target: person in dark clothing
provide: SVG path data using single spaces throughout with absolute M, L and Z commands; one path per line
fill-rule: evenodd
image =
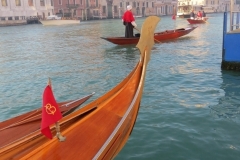
M 190 14 L 190 18 L 192 19 L 196 19 L 195 18 L 194 10 L 192 10 Z
M 202 13 L 202 20 L 206 21 L 207 20 L 206 15 L 206 14 L 203 10 Z
M 123 23 L 125 26 L 125 37 L 127 38 L 134 37 L 133 34 L 133 28 L 136 28 L 137 27 L 137 23 L 136 25 L 135 20 L 131 11 L 132 10 L 132 6 L 130 5 L 128 5 L 127 8 L 127 10 L 124 14 L 122 19 Z
M 202 17 L 206 17 L 206 14 L 203 10 L 202 13 Z

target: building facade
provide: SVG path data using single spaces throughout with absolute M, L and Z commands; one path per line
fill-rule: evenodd
M 176 12 L 177 4 L 178 6 L 178 1 L 176 0 L 156 0 L 156 4 L 155 6 L 156 10 L 154 11 L 156 11 L 156 15 L 170 15 L 177 14 L 173 12 Z
M 137 17 L 141 17 L 153 15 L 156 15 L 155 0 L 148 0 L 150 1 L 142 0 L 114 0 L 116 1 L 110 0 L 100 0 L 98 3 L 98 0 L 91 0 L 89 1 L 93 1 L 93 3 L 91 7 L 89 7 L 88 17 L 98 18 L 102 19 L 103 18 L 121 18 L 126 10 L 126 9 L 128 5 L 132 5 L 132 11 L 134 16 Z
M 34 17 L 43 18 L 48 15 L 51 15 L 53 11 L 53 0 L 0 0 L 0 25 L 6 25 L 23 24 L 27 22 L 27 19 L 33 18 Z
M 86 2 L 88 1 L 84 0 L 53 0 L 54 2 L 54 14 L 60 15 L 62 17 L 68 18 L 83 19 L 83 17 L 86 17 L 87 12 L 86 14 L 87 9 Z

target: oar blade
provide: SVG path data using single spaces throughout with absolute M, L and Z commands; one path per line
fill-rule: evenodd
M 136 47 L 139 48 L 141 55 L 141 59 L 143 58 L 145 50 L 148 54 L 147 55 L 147 63 L 148 61 L 149 63 L 150 57 L 151 50 L 154 44 L 154 32 L 157 25 L 160 20 L 160 18 L 156 16 L 149 16 L 144 22 L 141 29 L 141 35 L 138 43 Z

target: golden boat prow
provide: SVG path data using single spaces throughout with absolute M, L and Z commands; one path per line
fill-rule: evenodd
M 146 72 L 147 65 L 150 59 L 151 50 L 154 43 L 154 31 L 158 22 L 160 21 L 160 18 L 155 16 L 150 16 L 144 21 L 141 32 L 141 37 L 137 46 L 141 54 L 139 61 L 135 67 L 128 76 L 123 79 L 119 84 L 102 96 L 88 104 L 84 107 L 64 117 L 59 122 L 61 129 L 61 134 L 66 137 L 66 140 L 62 142 L 59 141 L 56 136 L 51 140 L 48 139 L 39 132 L 33 134 L 28 136 L 22 140 L 0 149 L 0 157 L 4 159 L 45 159 L 49 160 L 64 159 L 82 159 L 86 160 L 91 159 L 113 159 L 120 151 L 128 140 L 134 126 L 138 113 L 142 96 Z M 56 133 L 54 125 L 50 127 L 53 134 Z

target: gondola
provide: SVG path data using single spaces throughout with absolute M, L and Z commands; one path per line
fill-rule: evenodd
M 160 18 L 156 16 L 149 16 L 144 22 L 142 28 L 141 37 L 137 45 L 140 52 L 140 57 L 139 61 L 131 72 L 118 84 L 112 89 L 103 95 L 76 111 L 64 117 L 58 122 L 60 126 L 61 135 L 67 139 L 63 140 L 56 136 L 55 136 L 50 140 L 39 132 L 34 133 L 26 137 L 22 140 L 0 149 L 0 157 L 3 159 L 45 159 L 49 160 L 64 159 L 113 159 L 124 146 L 132 132 L 138 113 L 141 101 L 148 62 L 149 62 L 150 58 L 151 49 L 154 44 L 154 31 L 158 22 L 159 22 Z M 53 135 L 57 132 L 55 126 L 50 126 Z
M 187 21 L 191 24 L 202 24 L 207 23 L 208 18 L 204 18 L 206 19 L 187 19 Z
M 33 132 L 34 132 L 40 129 L 41 115 L 42 110 L 43 109 L 39 108 L 17 116 L 9 119 L 2 122 L 0 122 L 0 137 L 4 137 L 5 138 L 0 138 L 0 148 L 9 145 L 14 142 L 18 140 L 22 139 Z M 58 105 L 63 116 L 65 116 L 71 113 L 75 110 L 82 104 L 90 98 L 95 93 L 93 93 L 86 96 L 85 97 L 75 100 L 67 101 L 58 103 Z
M 160 32 L 158 32 L 154 33 L 154 39 L 156 43 L 161 42 L 168 40 L 176 39 L 185 35 L 186 35 L 195 29 L 197 27 L 189 27 L 185 28 L 181 28 L 173 30 L 168 30 Z M 137 44 L 139 40 L 138 34 L 135 34 L 138 36 L 130 38 L 120 37 L 99 37 L 101 38 L 115 44 L 120 45 L 126 45 Z

